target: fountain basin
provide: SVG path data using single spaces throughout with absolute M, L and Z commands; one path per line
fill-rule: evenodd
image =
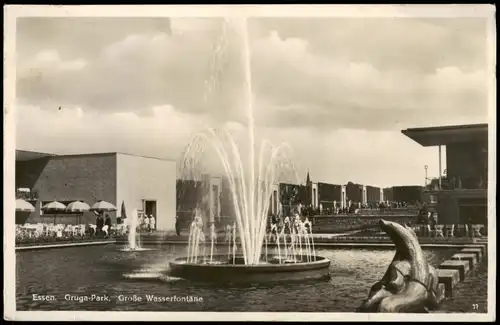
M 274 255 L 268 255 L 267 261 L 257 265 L 247 265 L 240 263 L 228 264 L 228 260 L 232 263 L 232 259 L 225 255 L 214 255 L 211 263 L 202 264 L 200 263 L 187 263 L 187 257 L 178 258 L 170 262 L 170 275 L 176 277 L 180 277 L 185 279 L 204 282 L 225 283 L 258 283 L 279 282 L 330 279 L 329 267 L 331 262 L 326 258 L 319 256 L 312 257 L 311 262 L 303 261 L 295 263 L 288 263 L 279 264 L 275 262 L 276 260 Z M 199 259 L 209 261 L 211 256 L 200 256 Z M 240 261 L 244 256 L 237 256 L 236 259 Z
M 155 249 L 150 248 L 136 248 L 132 249 L 128 247 L 126 247 L 121 249 L 120 250 L 120 251 L 125 252 L 136 252 L 151 251 Z

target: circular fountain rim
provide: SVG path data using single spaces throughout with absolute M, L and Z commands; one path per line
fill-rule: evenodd
M 158 249 L 154 248 L 145 248 L 143 247 L 134 249 L 126 248 L 127 247 L 119 249 L 120 252 L 141 252 L 154 251 Z
M 178 257 L 168 263 L 174 265 L 195 267 L 212 268 L 268 268 L 277 268 L 281 269 L 285 268 L 301 266 L 310 266 L 326 264 L 330 264 L 332 262 L 325 257 L 317 255 L 310 257 L 317 259 L 309 262 L 284 263 L 280 264 L 267 263 L 257 264 L 211 264 L 191 263 L 183 262 L 187 260 L 188 256 Z M 223 257 L 227 258 L 227 254 L 219 254 L 211 256 L 214 258 L 217 257 Z M 202 255 L 198 258 L 203 258 L 210 257 L 210 255 Z M 243 258 L 243 255 L 236 255 L 237 258 Z M 267 256 L 271 256 L 274 257 L 275 255 L 271 254 Z

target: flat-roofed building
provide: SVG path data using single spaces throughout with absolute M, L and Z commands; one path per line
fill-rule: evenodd
M 439 223 L 448 224 L 487 224 L 487 187 L 488 165 L 488 124 L 472 124 L 468 125 L 462 125 L 416 128 L 406 129 L 401 132 L 424 147 L 438 146 L 439 175 L 438 182 L 434 188 L 427 188 L 424 193 L 436 199 L 436 207 L 439 217 Z M 441 166 L 442 146 L 446 151 L 446 177 L 442 177 L 444 173 Z
M 124 201 L 128 213 L 135 209 L 143 213 L 155 216 L 157 230 L 174 230 L 176 203 L 176 163 L 170 160 L 119 153 L 102 153 L 58 155 L 28 151 L 16 150 L 16 189 L 28 189 L 31 193 L 30 202 L 34 204 L 36 211 L 22 216 L 16 215 L 16 223 L 54 222 L 61 223 L 75 223 L 74 215 L 62 212 L 56 215 L 41 213 L 41 208 L 44 204 L 55 200 L 65 204 L 78 200 L 83 201 L 91 205 L 100 200 L 109 202 L 117 206 L 117 211 L 109 214 L 115 223 L 117 216 L 121 216 L 121 205 Z M 95 223 L 95 215 L 91 212 L 86 212 L 80 218 L 80 222 L 89 223 Z

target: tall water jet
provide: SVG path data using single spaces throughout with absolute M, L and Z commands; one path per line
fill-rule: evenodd
M 138 247 L 137 236 L 138 216 L 138 212 L 135 208 L 131 214 L 129 219 L 129 223 L 128 244 L 128 248 L 131 250 L 135 250 L 141 247 Z

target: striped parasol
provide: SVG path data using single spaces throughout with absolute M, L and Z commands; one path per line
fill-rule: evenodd
M 89 209 L 91 210 L 101 212 L 110 212 L 115 211 L 118 209 L 113 204 L 105 201 L 99 201 L 92 205 L 93 206 Z
M 56 222 L 56 216 L 57 212 L 65 211 L 66 207 L 63 203 L 57 201 L 53 201 L 51 202 L 46 204 L 42 207 L 42 211 L 45 212 L 55 212 L 54 217 L 54 225 Z
M 17 199 L 16 202 L 16 211 L 21 212 L 33 212 L 35 211 L 35 207 L 30 203 L 29 202 L 22 199 Z
M 75 202 L 71 202 L 66 208 L 66 211 L 71 212 L 79 212 L 83 215 L 84 212 L 89 211 L 90 207 L 87 203 L 80 201 L 73 201 Z M 80 224 L 80 215 L 78 215 L 77 220 L 77 224 Z
M 67 208 L 66 207 L 63 203 L 56 201 L 52 201 L 52 202 L 45 204 L 42 208 L 43 211 L 63 211 Z
M 85 212 L 90 210 L 90 206 L 86 203 L 81 201 L 73 201 L 75 202 L 71 202 L 66 208 L 66 211 L 71 212 Z

